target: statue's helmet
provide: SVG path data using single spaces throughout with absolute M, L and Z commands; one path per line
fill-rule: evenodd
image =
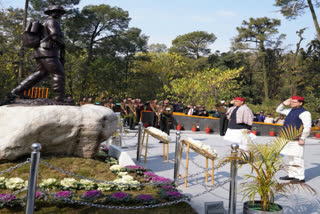
M 47 15 L 51 15 L 49 14 L 54 11 L 58 11 L 62 14 L 66 14 L 64 13 L 66 12 L 62 6 L 58 5 L 51 5 L 43 12 Z

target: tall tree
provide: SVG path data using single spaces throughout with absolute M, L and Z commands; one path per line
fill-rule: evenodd
M 149 52 L 158 53 L 167 53 L 168 49 L 166 45 L 165 44 L 161 44 L 157 43 L 158 44 L 151 44 L 148 46 L 148 50 Z
M 319 24 L 316 13 L 314 8 L 320 6 L 319 1 L 314 1 L 310 0 L 304 1 L 306 0 L 276 0 L 274 5 L 282 8 L 280 10 L 283 15 L 289 19 L 294 19 L 304 13 L 306 9 L 309 9 L 312 16 L 313 22 L 317 33 L 317 37 L 319 41 L 320 39 L 320 29 Z
M 267 73 L 268 71 L 266 63 L 266 47 L 274 45 L 279 45 L 279 41 L 285 37 L 282 33 L 277 39 L 273 38 L 278 32 L 277 27 L 280 26 L 280 20 L 276 19 L 271 19 L 267 17 L 263 17 L 261 18 L 250 18 L 248 22 L 244 20 L 241 27 L 237 27 L 238 34 L 235 40 L 235 46 L 239 48 L 245 49 L 249 49 L 258 50 L 259 60 L 260 58 L 264 85 L 264 97 L 266 102 L 269 98 L 269 86 L 268 75 Z M 253 43 L 256 45 L 252 47 L 248 44 Z
M 95 58 L 96 47 L 100 46 L 106 39 L 108 39 L 119 36 L 121 32 L 125 31 L 128 27 L 129 21 L 130 20 L 128 12 L 121 9 L 117 7 L 112 7 L 108 5 L 100 4 L 102 5 L 90 5 L 86 6 L 79 12 L 75 13 L 75 15 L 67 20 L 66 21 L 66 32 L 67 36 L 72 43 L 76 46 L 86 49 L 87 53 L 87 57 L 86 64 L 82 69 L 83 76 L 82 88 L 82 92 L 88 87 L 89 69 L 90 65 L 94 62 Z
M 216 36 L 212 33 L 211 34 L 204 31 L 197 31 L 182 35 L 181 35 L 175 38 L 172 42 L 172 47 L 170 48 L 170 52 L 177 52 L 190 57 L 194 58 L 199 59 L 201 55 L 207 55 L 210 53 L 210 49 L 207 47 L 211 44 L 216 40 Z

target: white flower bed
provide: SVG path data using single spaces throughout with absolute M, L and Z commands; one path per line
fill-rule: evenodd
M 149 128 L 146 128 L 150 133 L 151 134 L 155 137 L 157 136 L 161 137 L 166 140 L 167 140 L 170 144 L 171 140 L 168 134 L 156 128 L 152 127 L 147 127 Z M 160 138 L 159 140 L 161 140 Z
M 60 181 L 60 185 L 67 189 L 70 188 L 76 189 L 78 186 L 78 181 L 76 179 L 72 178 L 64 178 L 64 179 Z
M 204 150 L 210 154 L 217 158 L 218 156 L 218 155 L 217 151 L 210 146 L 203 143 L 201 141 L 195 140 L 189 137 L 187 140 L 192 144 Z
M 23 188 L 27 186 L 27 182 L 20 178 L 16 177 L 12 178 L 10 178 L 5 181 L 5 185 L 7 189 L 14 190 L 18 190 Z
M 113 165 L 110 167 L 110 171 L 113 172 L 120 172 L 123 168 L 124 170 L 124 167 L 120 165 Z

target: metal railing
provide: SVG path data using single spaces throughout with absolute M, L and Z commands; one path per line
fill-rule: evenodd
M 27 195 L 26 214 L 33 214 L 34 210 L 34 206 L 36 191 L 37 189 L 49 195 L 54 195 L 37 187 L 37 181 L 38 169 L 40 163 L 48 167 L 65 174 L 75 177 L 92 181 L 98 183 L 105 183 L 120 186 L 120 185 L 135 186 L 162 185 L 166 183 L 162 182 L 157 182 L 143 183 L 135 184 L 117 183 L 110 181 L 103 181 L 85 177 L 69 172 L 57 167 L 50 164 L 40 159 L 40 152 L 41 146 L 39 143 L 32 144 L 32 149 L 31 158 L 22 163 L 16 165 L 0 172 L 0 175 L 14 170 L 21 167 L 26 164 L 30 163 L 30 170 L 28 187 L 14 192 L 16 194 L 28 190 Z M 236 214 L 236 207 L 237 183 L 236 179 L 237 175 L 237 161 L 232 161 L 231 165 L 230 174 L 229 178 L 222 182 L 218 182 L 213 185 L 209 185 L 203 184 L 206 190 L 195 195 L 194 195 L 168 202 L 150 205 L 142 206 L 131 206 L 127 207 L 121 206 L 114 206 L 90 203 L 69 199 L 64 200 L 69 203 L 73 203 L 95 207 L 103 208 L 122 209 L 139 209 L 152 208 L 171 205 L 185 201 L 188 201 L 200 196 L 204 195 L 218 188 L 223 186 L 228 183 L 230 183 L 229 196 L 229 214 Z M 177 130 L 176 141 L 175 165 L 174 170 L 174 180 L 167 183 L 174 183 L 178 186 L 180 186 L 185 178 L 179 178 L 179 165 L 181 164 L 179 158 L 179 153 L 181 146 L 180 137 L 181 139 L 181 133 Z M 234 156 L 238 155 L 239 144 L 232 144 L 231 149 L 232 147 L 231 155 Z M 187 178 L 193 178 L 202 174 L 207 170 L 203 170 L 193 174 L 188 175 Z M 143 124 L 139 123 L 139 127 L 140 137 L 138 135 L 138 148 L 141 141 L 141 137 L 142 125 Z

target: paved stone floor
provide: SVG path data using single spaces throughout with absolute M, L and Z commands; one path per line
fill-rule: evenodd
M 307 139 L 305 149 L 305 167 L 306 183 L 313 187 L 319 193 L 316 195 L 297 190 L 286 196 L 277 196 L 275 202 L 283 206 L 285 214 L 313 214 L 320 213 L 320 140 L 312 137 Z M 131 131 L 123 135 L 122 140 L 122 146 L 124 151 L 128 152 L 137 165 L 145 166 L 151 169 L 158 175 L 173 179 L 176 134 L 174 130 L 171 130 L 170 136 L 173 142 L 169 144 L 169 163 L 162 160 L 162 144 L 158 143 L 159 141 L 152 137 L 149 138 L 149 142 L 147 162 L 144 164 L 143 159 L 137 163 L 136 159 L 137 131 Z M 213 190 L 209 187 L 205 185 L 205 173 L 201 174 L 189 180 L 187 188 L 185 188 L 182 180 L 179 184 L 179 190 L 186 194 L 193 196 L 199 194 L 201 195 L 193 198 L 190 202 L 191 206 L 200 214 L 205 214 L 204 202 L 215 202 L 222 201 L 227 214 L 228 213 L 229 195 L 229 182 Z M 190 137 L 212 146 L 218 151 L 220 157 L 230 154 L 231 149 L 230 147 L 231 143 L 222 139 L 218 134 L 206 134 L 202 132 L 181 131 L 181 139 L 186 139 Z M 238 214 L 242 213 L 244 199 L 242 194 L 240 184 L 245 181 L 243 175 L 249 172 L 250 168 L 245 165 L 238 170 L 237 185 L 238 183 L 237 202 L 236 209 Z M 205 166 L 205 159 L 201 156 L 194 152 L 190 152 L 189 171 L 189 176 L 204 170 L 201 168 Z M 215 183 L 218 184 L 228 179 L 230 174 L 230 166 L 229 164 L 215 171 Z M 265 143 L 273 139 L 271 137 L 258 136 L 255 141 Z M 180 169 L 180 174 L 184 174 L 185 159 L 183 157 Z M 285 175 L 285 172 L 279 172 L 278 177 Z M 205 194 L 201 194 L 207 190 L 212 190 Z M 207 185 L 211 185 L 210 177 Z

